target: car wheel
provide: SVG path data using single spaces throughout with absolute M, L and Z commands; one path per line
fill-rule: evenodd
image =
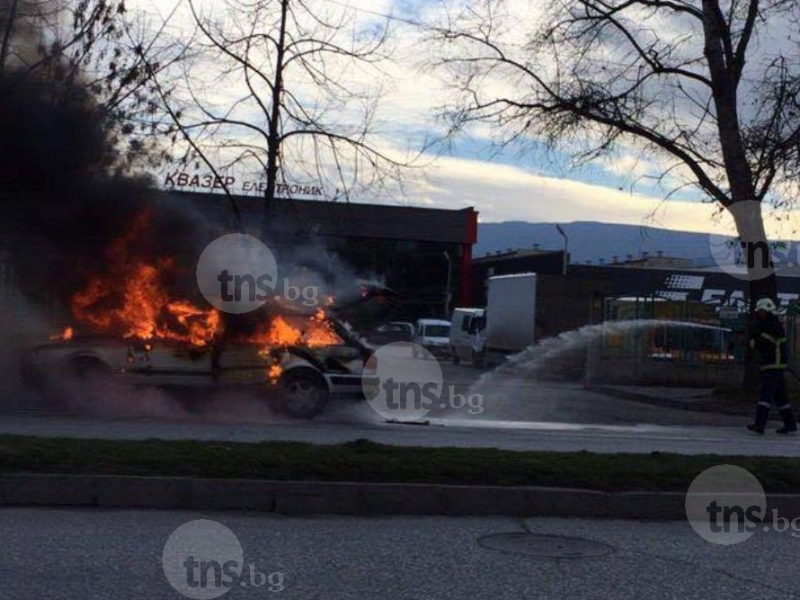
M 479 353 L 473 350 L 472 353 L 472 365 L 478 368 L 483 368 L 485 365 L 485 357 L 484 353 Z
M 69 370 L 73 382 L 67 384 L 70 408 L 81 411 L 87 410 L 92 411 L 102 409 L 102 405 L 107 401 L 117 399 L 122 390 L 115 379 L 113 371 L 110 366 L 98 358 L 92 357 L 78 357 L 71 360 L 69 364 Z
M 281 394 L 280 405 L 282 412 L 293 418 L 311 419 L 322 411 L 329 398 L 330 394 L 325 380 L 316 372 L 309 370 L 288 371 L 280 378 L 280 390 Z
M 374 399 L 378 396 L 380 392 L 380 388 L 376 385 L 374 388 L 370 388 L 362 390 L 362 395 L 364 399 L 369 402 Z
M 88 357 L 74 359 L 71 364 L 71 371 L 78 381 L 82 383 L 92 383 L 102 381 L 110 381 L 113 377 L 113 371 L 108 365 L 99 359 Z
M 457 350 L 453 347 L 450 348 L 451 358 L 452 364 L 457 365 L 460 363 L 460 358 L 457 354 L 456 351 Z

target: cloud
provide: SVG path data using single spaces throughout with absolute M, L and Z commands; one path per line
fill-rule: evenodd
M 733 236 L 735 230 L 732 219 L 726 215 L 720 216 L 717 204 L 694 201 L 665 200 L 659 197 L 626 192 L 603 186 L 533 173 L 516 166 L 491 164 L 482 161 L 450 157 L 441 159 L 423 175 L 412 175 L 407 183 L 411 204 L 426 205 L 456 209 L 472 206 L 479 211 L 481 222 L 495 222 L 512 220 L 538 222 L 568 222 L 589 220 L 623 224 L 644 225 L 687 231 L 717 233 Z M 800 210 L 780 214 L 764 213 L 768 234 L 774 239 L 790 237 L 800 230 Z
M 675 169 L 660 187 L 645 179 L 635 183 L 632 194 L 624 181 L 632 183 L 644 175 L 658 175 L 673 163 L 644 152 L 634 144 L 620 146 L 615 154 L 590 165 L 602 174 L 589 182 L 577 180 L 578 172 L 570 178 L 554 176 L 544 156 L 536 150 L 524 156 L 531 166 L 515 166 L 492 163 L 489 146 L 496 129 L 485 123 L 470 128 L 470 145 L 486 144 L 486 152 L 479 158 L 442 157 L 422 172 L 414 169 L 407 173 L 405 204 L 447 208 L 476 207 L 484 221 L 520 220 L 565 222 L 583 220 L 652 225 L 694 231 L 731 231 L 730 225 L 716 217 L 717 205 L 686 200 L 691 191 L 680 194 L 680 200 L 663 201 L 663 195 L 687 180 L 685 170 Z M 441 135 L 444 125 L 435 119 L 436 109 L 449 102 L 453 92 L 445 74 L 430 67 L 430 58 L 438 50 L 425 29 L 394 19 L 390 23 L 395 35 L 392 44 L 393 63 L 383 83 L 385 92 L 375 117 L 379 133 L 375 143 L 380 147 L 398 151 L 429 136 Z M 381 22 L 378 12 L 433 25 L 445 24 L 447 17 L 463 13 L 467 0 L 450 0 L 446 3 L 421 0 L 327 0 L 319 5 L 329 10 L 350 6 L 356 9 L 360 26 Z M 513 26 L 508 28 L 506 42 L 521 47 L 547 3 L 533 3 L 528 0 L 509 0 L 503 4 Z M 243 83 L 221 86 L 212 72 L 207 72 L 208 99 L 221 105 L 247 94 Z M 748 74 L 754 78 L 773 45 L 772 38 L 757 39 L 757 55 L 748 64 Z M 684 35 L 690 22 L 669 21 L 657 23 L 659 35 L 675 38 Z M 167 15 L 171 2 L 157 0 L 132 0 L 129 5 Z M 369 69 L 349 71 L 355 87 L 374 85 L 375 73 Z M 512 83 L 501 78 L 487 79 L 487 96 L 496 95 Z M 176 16 L 175 31 L 190 32 L 193 28 L 185 9 Z M 775 216 L 767 216 L 772 231 L 792 231 L 794 225 L 781 225 Z M 222 3 L 215 0 L 196 0 L 202 8 L 219 10 Z M 349 106 L 336 115 L 343 122 L 357 107 Z M 359 197 L 358 201 L 395 201 L 387 198 Z M 312 99 L 313 86 L 296 92 Z M 686 53 L 699 51 L 696 41 L 684 48 Z M 612 188 L 601 184 L 615 182 Z

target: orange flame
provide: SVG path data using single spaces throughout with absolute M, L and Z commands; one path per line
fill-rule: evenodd
M 110 267 L 106 273 L 92 278 L 84 289 L 75 294 L 72 299 L 72 312 L 78 322 L 95 330 L 118 333 L 124 338 L 133 338 L 146 341 L 160 339 L 182 342 L 200 347 L 207 346 L 221 330 L 222 324 L 218 311 L 212 308 L 202 309 L 183 299 L 170 298 L 163 281 L 174 271 L 174 261 L 169 258 L 161 258 L 152 263 L 130 256 L 130 246 L 139 238 L 148 221 L 147 213 L 142 213 L 134 221 L 130 230 L 113 243 L 108 252 Z
M 161 340 L 190 344 L 197 347 L 208 347 L 222 333 L 223 325 L 220 313 L 214 308 L 201 308 L 186 299 L 172 297 L 165 282 L 175 276 L 175 261 L 167 256 L 148 261 L 136 255 L 135 246 L 148 226 L 149 216 L 146 211 L 134 219 L 129 230 L 109 247 L 107 254 L 108 271 L 91 278 L 85 287 L 73 296 L 71 306 L 76 322 L 96 331 L 144 341 Z M 342 340 L 334 331 L 323 309 L 319 309 L 312 317 L 296 320 L 279 316 L 270 319 L 259 331 L 240 341 L 269 347 L 306 346 L 312 348 L 341 344 Z M 270 378 L 280 376 L 280 367 L 276 365 L 270 368 Z M 66 341 L 73 336 L 70 329 L 60 337 Z
M 333 330 L 324 312 L 320 309 L 311 318 L 295 323 L 291 323 L 281 316 L 276 316 L 266 325 L 266 329 L 258 332 L 249 339 L 250 342 L 267 346 L 281 347 L 301 345 L 313 348 L 341 344 L 342 340 Z
M 320 308 L 310 319 L 310 326 L 306 332 L 305 339 L 305 343 L 310 347 L 317 347 L 341 344 L 342 340 L 334 331 L 323 309 Z
M 51 335 L 49 339 L 52 341 L 70 341 L 74 336 L 74 331 L 72 327 L 67 327 L 59 334 Z
M 269 368 L 268 372 L 268 376 L 271 382 L 276 383 L 283 371 L 283 369 L 279 364 L 274 364 Z

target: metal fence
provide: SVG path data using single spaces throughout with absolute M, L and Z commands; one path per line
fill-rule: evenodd
M 599 351 L 601 358 L 632 359 L 640 361 L 652 361 L 709 364 L 732 364 L 744 360 L 744 341 L 740 337 L 736 327 L 721 320 L 714 306 L 692 301 L 676 301 L 654 296 L 609 298 L 605 299 L 604 322 L 618 325 L 604 328 Z M 624 327 L 619 325 L 634 321 L 649 321 L 641 326 Z

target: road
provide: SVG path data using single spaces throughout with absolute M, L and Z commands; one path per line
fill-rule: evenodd
M 655 451 L 689 454 L 712 454 L 800 456 L 800 445 L 795 438 L 785 439 L 775 436 L 755 437 L 744 430 L 741 418 L 672 409 L 613 398 L 583 389 L 580 384 L 507 381 L 484 397 L 478 414 L 471 414 L 470 408 L 436 407 L 425 417 L 429 425 L 411 425 L 385 422 L 365 401 L 339 400 L 331 403 L 325 413 L 311 421 L 292 421 L 275 416 L 257 397 L 225 393 L 204 402 L 202 411 L 190 410 L 168 393 L 156 390 L 141 390 L 124 397 L 109 397 L 97 414 L 89 416 L 62 415 L 31 408 L 35 401 L 28 397 L 19 403 L 21 410 L 0 413 L 0 433 L 29 435 L 131 439 L 189 439 L 252 442 L 270 440 L 290 440 L 317 443 L 337 443 L 360 438 L 402 446 L 493 447 L 516 450 L 533 450 L 649 453 Z M 479 372 L 469 367 L 442 364 L 445 386 L 453 385 L 457 393 L 468 393 Z
M 797 539 L 787 533 L 759 533 L 735 546 L 714 545 L 700 538 L 685 521 L 669 523 L 548 519 L 468 518 L 285 518 L 274 516 L 220 513 L 32 509 L 0 508 L 0 572 L 5 600 L 44 600 L 125 599 L 172 600 L 183 598 L 168 582 L 162 564 L 166 541 L 179 526 L 201 519 L 225 524 L 241 544 L 245 575 L 223 597 L 227 599 L 278 598 L 289 600 L 387 600 L 489 598 L 504 600 L 569 598 L 579 600 L 673 599 L 784 600 L 798 596 L 794 576 Z M 574 553 L 570 558 L 531 556 L 533 549 Z M 272 577 L 254 590 L 250 571 Z M 213 554 L 221 562 L 229 556 L 214 537 Z M 525 534 L 571 537 L 580 541 L 529 536 Z M 225 591 L 207 587 L 205 591 Z

